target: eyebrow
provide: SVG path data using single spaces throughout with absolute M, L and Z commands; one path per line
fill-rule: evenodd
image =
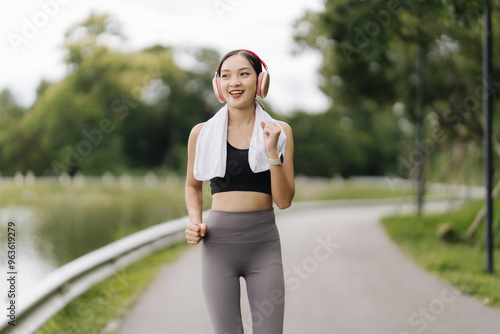
M 242 67 L 244 68 L 240 68 L 238 71 L 246 70 L 250 70 L 250 68 L 248 67 Z M 220 72 L 226 72 L 224 71 L 230 72 L 230 70 L 226 69 L 224 69 Z

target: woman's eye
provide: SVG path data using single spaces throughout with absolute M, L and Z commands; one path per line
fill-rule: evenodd
M 224 74 L 220 77 L 223 78 L 228 78 L 228 75 L 226 74 Z
M 249 75 L 249 73 L 245 72 L 241 73 L 242 77 L 243 76 Z

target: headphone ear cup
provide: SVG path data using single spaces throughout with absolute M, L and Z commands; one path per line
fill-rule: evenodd
M 220 87 L 220 79 L 218 78 L 213 78 L 212 83 L 214 92 L 217 99 L 220 103 L 222 103 L 226 102 L 225 99 L 222 94 Z
M 256 93 L 259 97 L 264 98 L 267 96 L 269 88 L 270 83 L 270 79 L 269 74 L 266 70 L 265 72 L 261 72 L 258 77 L 257 88 L 257 89 Z

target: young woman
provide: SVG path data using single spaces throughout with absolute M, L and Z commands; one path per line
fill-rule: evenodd
M 225 55 L 218 66 L 213 84 L 216 95 L 220 102 L 226 102 L 225 106 L 209 121 L 197 125 L 192 129 L 188 142 L 188 166 L 185 193 L 185 200 L 191 221 L 186 230 L 187 243 L 195 245 L 202 240 L 202 283 L 205 300 L 215 334 L 243 334 L 243 322 L 240 309 L 240 277 L 245 278 L 252 317 L 253 334 L 279 334 L 283 332 L 284 303 L 284 281 L 279 234 L 275 222 L 273 202 L 282 210 L 291 205 L 295 190 L 293 159 L 293 139 L 291 127 L 284 122 L 273 120 L 256 100 L 256 96 L 265 97 L 269 86 L 269 78 L 266 65 L 256 54 L 248 50 L 234 50 Z M 202 222 L 202 184 L 203 180 L 210 180 L 212 199 L 212 207 L 206 222 Z M 267 71 L 262 72 L 262 64 Z

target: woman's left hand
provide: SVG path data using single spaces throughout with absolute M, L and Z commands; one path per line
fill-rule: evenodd
M 277 158 L 279 154 L 277 146 L 278 140 L 281 132 L 281 128 L 271 120 L 266 123 L 262 121 L 261 124 L 264 134 L 264 141 L 266 146 L 267 154 L 268 152 L 268 157 L 273 158 Z

